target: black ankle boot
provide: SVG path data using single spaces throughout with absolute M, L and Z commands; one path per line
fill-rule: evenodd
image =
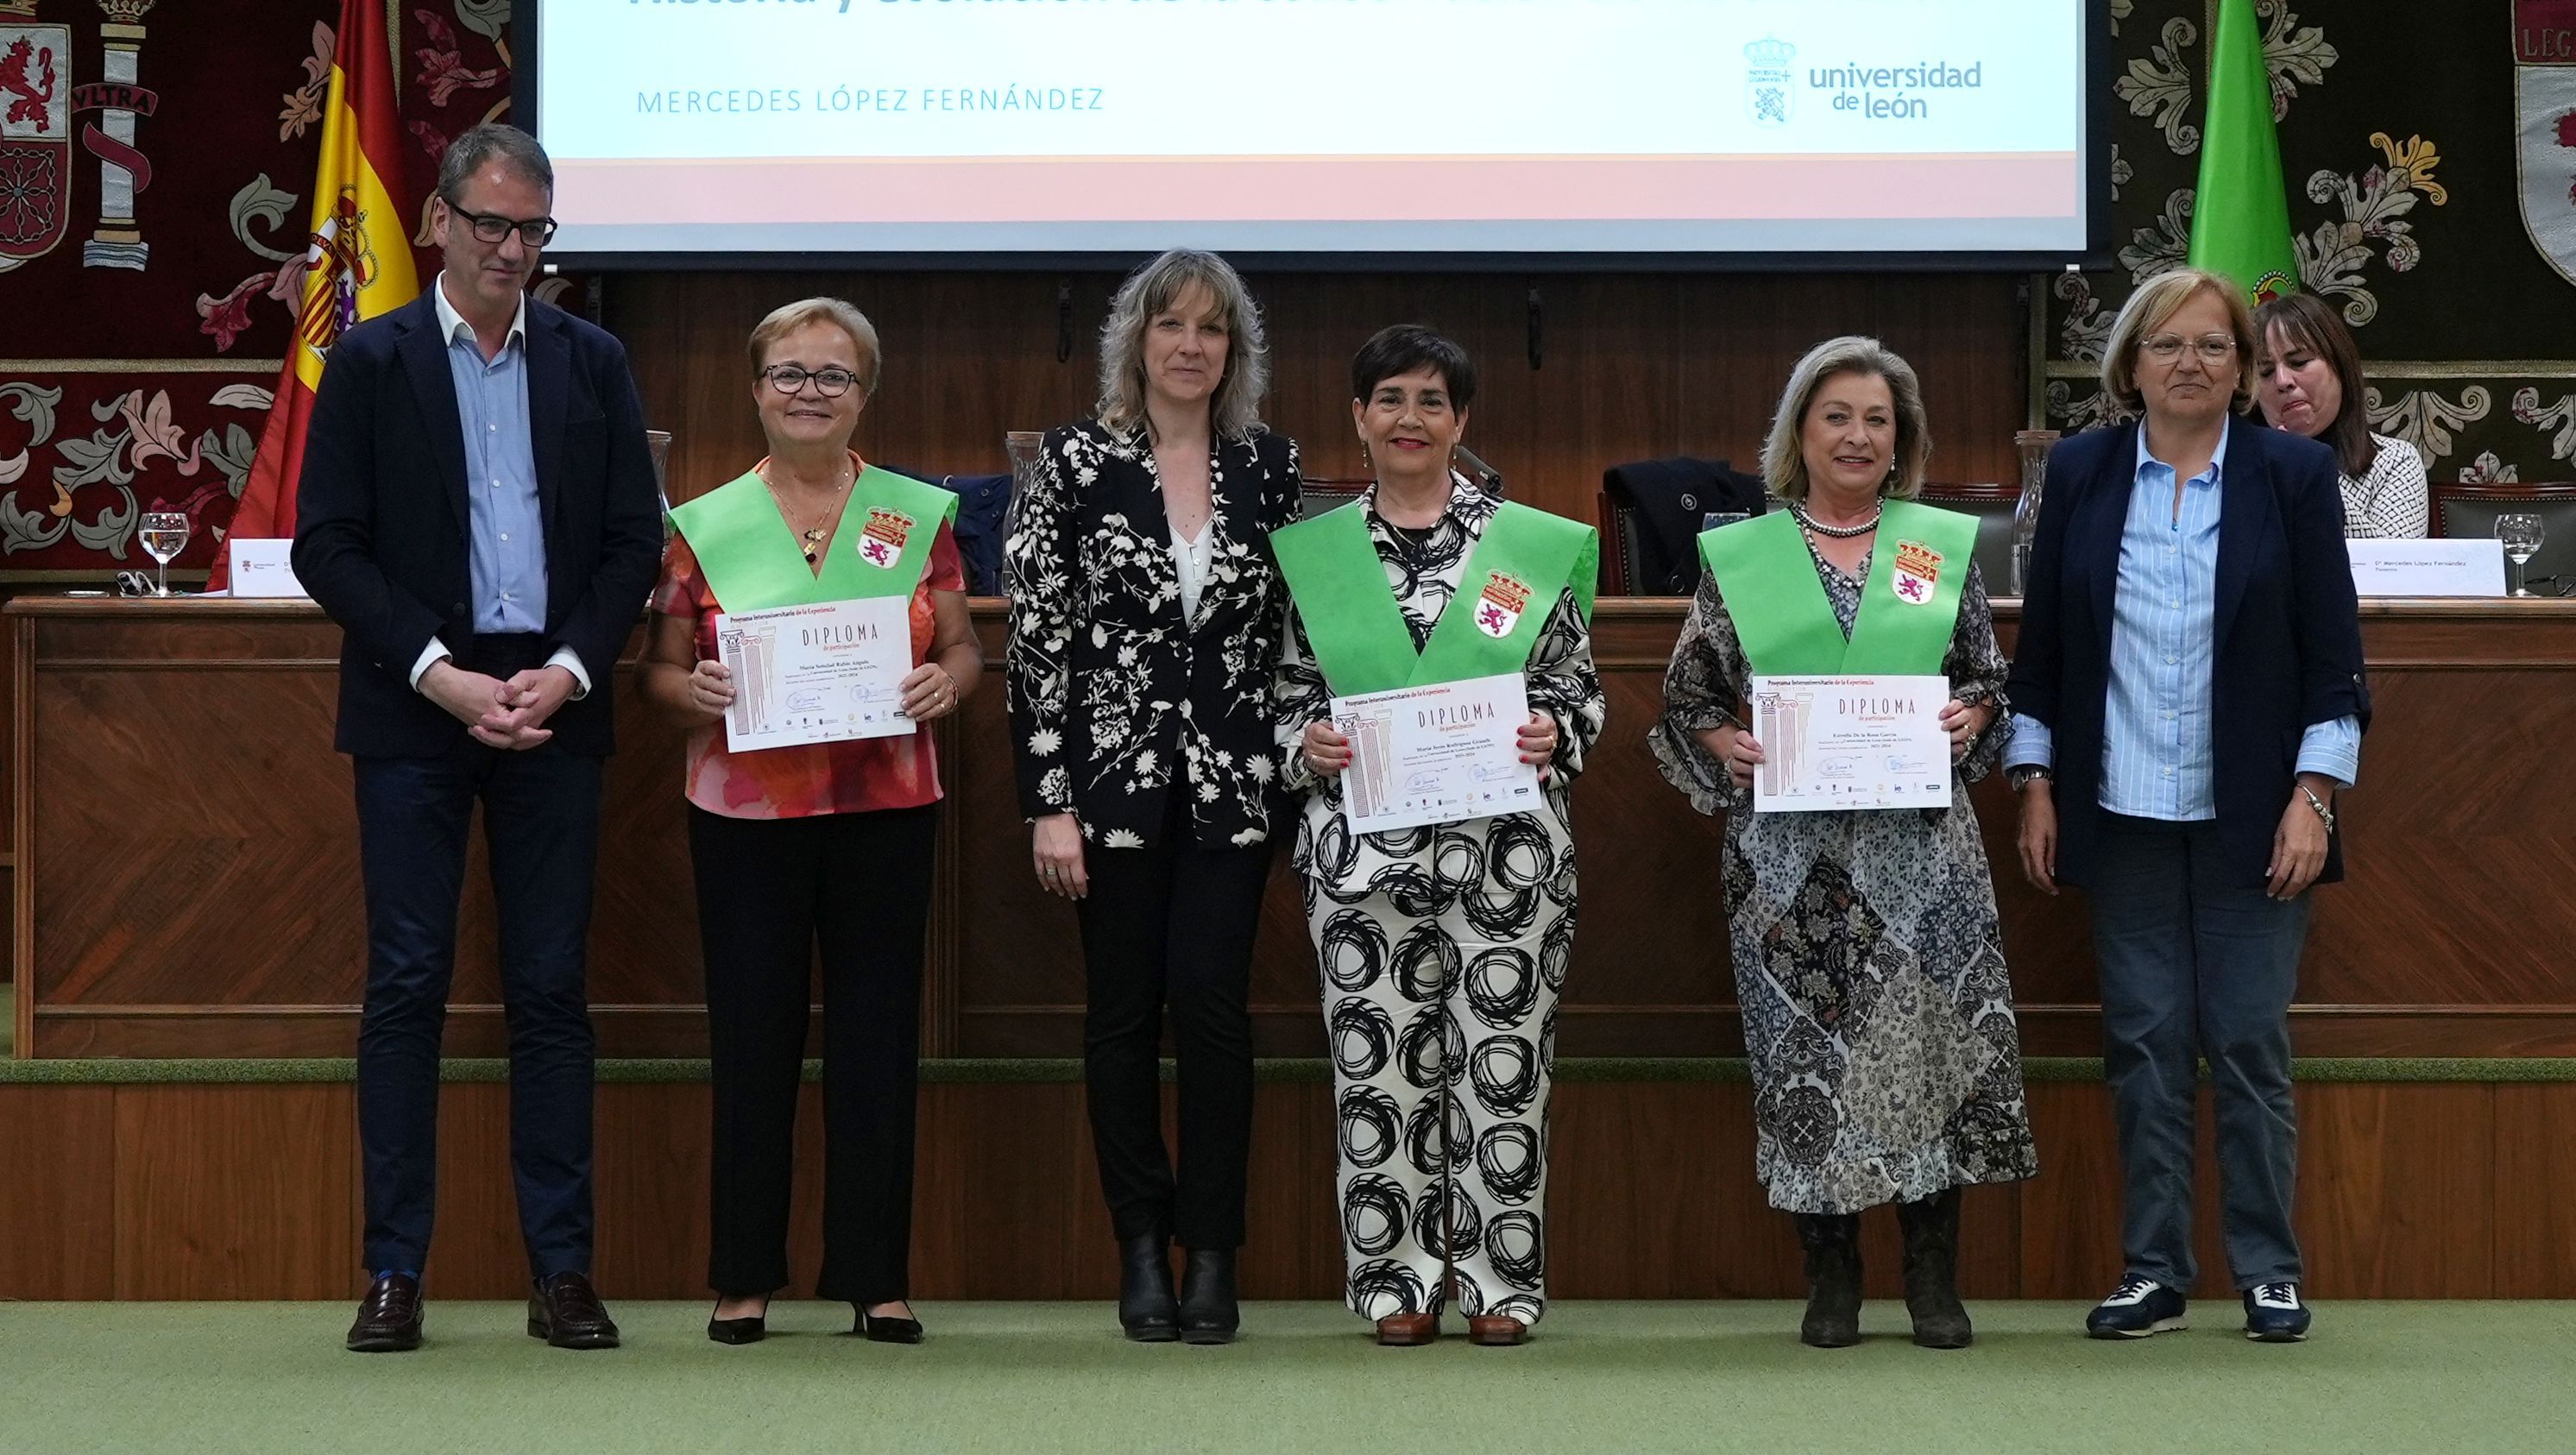
M 1184 1342 L 1200 1345 L 1231 1343 L 1239 1327 L 1240 1319 L 1236 1290 L 1236 1250 L 1229 1248 L 1189 1250 L 1186 1257 L 1178 1319 L 1179 1335 Z
M 1972 1325 L 1956 1291 L 1957 1239 L 1961 1192 L 1955 1186 L 1928 1199 L 1897 1205 L 1904 1246 L 1904 1290 L 1917 1344 L 1926 1348 L 1953 1349 L 1967 1347 L 1973 1340 Z
M 1122 1269 L 1118 1319 L 1128 1338 L 1140 1342 L 1168 1342 L 1178 1338 L 1177 1309 L 1169 1265 L 1167 1239 L 1155 1233 L 1126 1240 L 1122 1243 Z
M 1808 1307 L 1800 1328 L 1803 1343 L 1822 1348 L 1846 1347 L 1859 1342 L 1859 1309 L 1862 1299 L 1857 1217 L 1798 1214 L 1796 1220 L 1810 1291 Z

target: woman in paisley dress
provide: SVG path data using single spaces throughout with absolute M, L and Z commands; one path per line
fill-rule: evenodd
M 1301 481 L 1297 444 L 1258 422 L 1269 364 L 1260 314 L 1237 274 L 1217 255 L 1176 249 L 1139 269 L 1118 292 L 1102 333 L 1101 395 L 1095 418 L 1049 431 L 1005 548 L 1012 623 L 1006 660 L 1011 733 L 1039 883 L 1077 907 L 1086 964 L 1085 1079 L 1101 1180 L 1122 1250 L 1121 1327 L 1138 1341 L 1226 1343 L 1239 1326 L 1233 1268 L 1243 1236 L 1253 1082 L 1248 996 L 1253 943 L 1270 866 L 1279 769 L 1268 702 L 1282 631 L 1281 590 L 1268 534 L 1298 516 Z M 1179 1069 L 1178 1173 L 1162 1136 L 1158 1052 L 1168 1005 Z M 1176 1236 L 1189 1254 L 1182 1290 L 1174 1294 L 1167 1246 Z
M 1965 1346 L 1972 1329 L 1954 1288 L 1960 1185 L 2025 1179 L 2035 1172 L 2012 1002 L 1991 877 L 1967 787 L 1994 767 L 2008 732 L 2000 692 L 2007 675 L 1983 583 L 1963 550 L 1949 568 L 1966 574 L 1940 669 L 1951 685 L 1941 720 L 1950 733 L 1955 777 L 1948 809 L 1753 813 L 1749 782 L 1763 750 L 1746 729 L 1749 667 L 1740 622 L 1790 607 L 1779 593 L 1731 603 L 1706 572 L 1669 663 L 1664 712 L 1649 736 L 1665 777 L 1702 813 L 1727 815 L 1722 877 L 1738 996 L 1755 1087 L 1757 1170 L 1772 1205 L 1796 1214 L 1812 1294 L 1801 1337 L 1823 1348 L 1857 1342 L 1860 1295 L 1857 1213 L 1893 1201 L 1904 1231 L 1906 1297 L 1918 1344 Z M 1872 339 L 1838 338 L 1811 351 L 1793 373 L 1763 452 L 1767 488 L 1790 503 L 1802 549 L 1843 639 L 1849 640 L 1871 579 L 1871 556 L 1900 542 L 1874 539 L 1884 503 L 1918 494 L 1931 447 L 1919 386 L 1910 366 Z

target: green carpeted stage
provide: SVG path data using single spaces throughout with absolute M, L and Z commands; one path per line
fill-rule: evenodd
M 730 1349 L 703 1340 L 704 1304 L 618 1303 L 630 1345 L 605 1354 L 553 1352 L 524 1336 L 517 1304 L 431 1302 L 427 1347 L 407 1356 L 353 1356 L 336 1347 L 350 1311 L 340 1304 L 0 1304 L 11 1394 L 0 1445 L 16 1455 L 69 1451 L 340 1452 L 379 1444 L 434 1451 L 1211 1450 L 1590 1450 L 1998 1452 L 2113 1448 L 2560 1451 L 2576 1446 L 2576 1404 L 2568 1398 L 2576 1307 L 2565 1303 L 2326 1302 L 2309 1344 L 2257 1347 L 2236 1334 L 2233 1304 L 2199 1303 L 2197 1328 L 2131 1345 L 2083 1340 L 2076 1303 L 1978 1303 L 1979 1342 L 1966 1352 L 1933 1354 L 1906 1342 L 1901 1305 L 1872 1302 L 1861 1348 L 1818 1352 L 1795 1342 L 1796 1305 L 1773 1302 L 1563 1303 L 1524 1349 L 1375 1349 L 1357 1319 L 1326 1303 L 1252 1304 L 1240 1344 L 1213 1349 L 1123 1343 L 1104 1304 L 925 1303 L 930 1342 L 909 1350 L 847 1338 L 844 1305 L 782 1304 L 769 1343 Z

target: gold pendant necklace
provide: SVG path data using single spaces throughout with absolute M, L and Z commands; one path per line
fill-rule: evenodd
M 854 485 L 856 470 L 834 490 L 832 501 L 816 519 L 815 524 L 798 532 L 803 557 L 810 568 L 818 559 L 823 540 L 844 494 Z M 764 465 L 757 473 L 772 495 L 786 523 L 794 527 L 792 514 Z

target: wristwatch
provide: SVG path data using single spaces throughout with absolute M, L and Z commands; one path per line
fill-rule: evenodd
M 2044 779 L 2053 780 L 2053 772 L 2050 768 L 2034 765 L 2022 765 L 2007 769 L 2006 776 L 2008 786 L 2017 792 L 2032 781 Z
M 2313 792 L 2303 782 L 2296 785 L 2308 804 L 2323 821 L 2326 831 L 2330 834 L 2335 831 L 2336 815 L 2328 803 Z

